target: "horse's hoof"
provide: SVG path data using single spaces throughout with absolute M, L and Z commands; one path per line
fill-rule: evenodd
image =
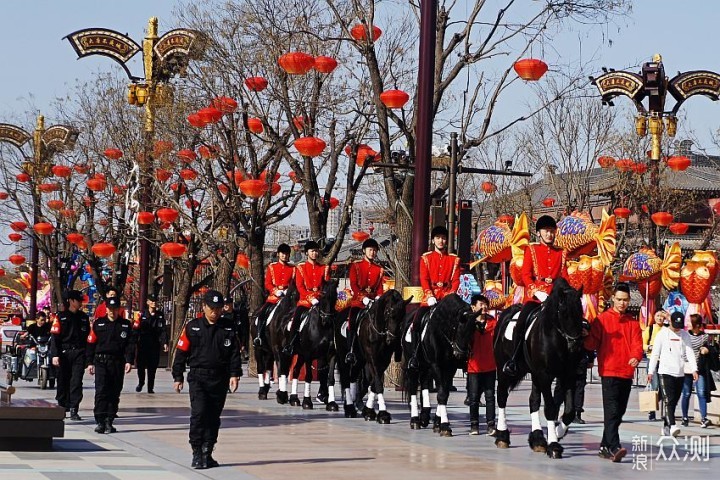
M 344 412 L 345 418 L 357 418 L 357 409 L 356 409 L 354 404 L 348 404 L 344 405 Z
M 499 448 L 509 448 L 511 443 L 510 440 L 510 432 L 507 430 L 497 430 L 496 435 L 495 441 L 495 445 Z
M 327 403 L 326 407 L 326 411 L 336 412 L 339 411 L 339 407 L 337 403 L 333 401 L 334 402 L 331 402 Z
M 410 420 L 410 428 L 414 430 L 419 430 L 423 428 L 420 421 L 419 417 L 412 417 Z
M 453 437 L 452 430 L 449 423 L 441 423 L 439 430 L 439 433 L 441 437 Z
M 267 391 L 264 390 L 264 388 L 260 388 L 259 392 L 258 393 L 258 399 L 261 400 L 267 400 Z
M 291 394 L 289 398 L 289 405 L 292 406 L 299 406 L 302 404 L 301 403 L 297 394 Z
M 282 391 L 278 390 L 276 393 L 276 397 L 277 403 L 282 405 L 288 403 L 288 395 L 287 391 Z
M 419 419 L 423 428 L 427 428 L 429 426 L 431 413 L 431 408 L 429 407 L 423 407 L 420 412 Z
M 547 449 L 547 442 L 543 434 L 542 430 L 532 430 L 528 437 L 528 442 L 530 447 L 534 452 L 541 453 L 546 453 Z
M 434 433 L 438 433 L 440 432 L 441 424 L 440 417 L 436 415 L 435 415 L 433 419 L 433 431 Z
M 377 415 L 377 423 L 380 424 L 390 424 L 391 419 L 391 415 L 386 411 L 379 411 Z
M 564 449 L 558 442 L 553 442 L 548 445 L 546 453 L 552 459 L 561 459 Z
M 313 403 L 311 397 L 304 397 L 302 403 L 302 409 L 305 410 L 310 410 L 314 408 Z
M 372 409 L 365 406 L 362 411 L 363 418 L 367 421 L 375 421 L 377 416 L 376 412 Z

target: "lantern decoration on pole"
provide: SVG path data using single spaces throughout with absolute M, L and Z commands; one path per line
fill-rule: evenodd
M 481 186 L 482 189 L 484 193 L 489 194 L 487 195 L 494 193 L 496 190 L 496 185 L 492 182 L 488 181 L 484 181 Z
M 21 232 L 27 229 L 27 223 L 23 221 L 15 221 L 10 224 L 11 229 L 16 232 Z
M 197 155 L 194 150 L 190 149 L 180 149 L 176 154 L 177 157 L 182 161 L 186 163 L 191 163 L 197 159 Z
M 138 212 L 137 219 L 137 223 L 140 225 L 147 225 L 152 224 L 155 220 L 155 215 L 153 212 L 145 211 L 140 211 L 142 212 Z
M 224 96 L 220 96 L 212 100 L 211 106 L 219 110 L 224 114 L 232 113 L 236 111 L 238 107 L 238 103 L 235 99 L 228 97 Z
M 175 209 L 171 208 L 161 208 L 156 211 L 156 215 L 159 220 L 163 222 L 170 223 L 174 223 L 178 219 L 179 215 L 179 211 Z
M 110 243 L 103 242 L 101 243 L 97 243 L 92 246 L 91 251 L 97 256 L 103 258 L 110 257 L 116 251 L 116 247 Z
M 548 70 L 548 65 L 541 60 L 529 58 L 527 59 L 523 59 L 516 61 L 513 67 L 520 78 L 527 81 L 538 81 Z
M 285 72 L 292 75 L 300 75 L 305 74 L 313 68 L 315 63 L 315 58 L 311 55 L 301 52 L 290 52 L 279 57 L 278 63 Z
M 251 117 L 247 119 L 247 129 L 251 132 L 256 134 L 260 134 L 264 132 L 264 127 L 262 121 L 258 118 Z
M 666 227 L 670 225 L 673 221 L 674 217 L 671 213 L 663 211 L 655 213 L 651 215 L 651 219 L 656 226 L 662 227 Z
M 117 148 L 107 148 L 104 152 L 104 156 L 109 159 L 114 160 L 118 160 L 123 157 L 123 151 Z
M 615 164 L 615 158 L 611 156 L 600 156 L 597 161 L 601 168 L 605 169 L 612 168 Z
M 295 140 L 294 145 L 296 149 L 301 155 L 309 157 L 314 157 L 319 156 L 323 152 L 326 147 L 326 142 L 318 137 L 302 137 Z
M 21 265 L 25 263 L 26 259 L 23 255 L 17 254 L 13 254 L 8 257 L 8 259 L 13 265 L 17 266 Z
M 330 74 L 335 70 L 338 65 L 338 63 L 334 58 L 326 56 L 317 56 L 314 60 L 314 69 L 320 73 L 326 74 Z
M 13 242 L 17 242 L 21 240 L 22 238 L 22 234 L 18 233 L 10 233 L 8 236 L 9 239 Z
M 409 94 L 401 90 L 388 90 L 380 93 L 380 99 L 383 104 L 388 108 L 393 109 L 399 109 L 403 108 L 405 104 L 409 101 Z
M 366 232 L 362 231 L 357 231 L 352 233 L 352 238 L 357 242 L 363 242 L 369 238 L 370 238 L 370 234 Z
M 163 254 L 168 257 L 173 258 L 177 258 L 183 256 L 187 250 L 186 246 L 180 243 L 174 242 L 166 242 L 161 245 L 160 249 Z
M 632 213 L 630 209 L 623 207 L 618 207 L 613 210 L 613 212 L 617 218 L 624 219 L 628 219 Z
M 62 178 L 66 178 L 70 177 L 72 173 L 72 169 L 68 166 L 62 165 L 54 165 L 51 170 L 54 176 Z
M 256 92 L 260 92 L 267 88 L 269 82 L 265 78 L 261 77 L 249 77 L 244 80 L 245 87 L 250 90 Z
M 242 193 L 247 196 L 253 198 L 258 198 L 264 195 L 269 189 L 269 185 L 265 182 L 261 180 L 255 179 L 243 180 L 245 181 L 240 182 L 239 187 Z
M 365 25 L 361 23 L 358 23 L 351 28 L 350 33 L 353 39 L 360 41 L 367 41 L 368 37 L 368 32 Z M 376 26 L 371 26 L 372 34 L 372 41 L 375 42 L 379 39 L 382 34 L 382 30 Z
M 692 162 L 688 157 L 684 156 L 672 156 L 667 160 L 667 164 L 670 169 L 674 171 L 684 171 L 691 166 Z
M 668 228 L 673 234 L 678 235 L 682 235 L 686 234 L 690 226 L 686 223 L 680 222 L 674 222 L 676 223 L 671 223 Z

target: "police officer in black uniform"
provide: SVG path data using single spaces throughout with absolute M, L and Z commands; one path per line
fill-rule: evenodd
M 189 439 L 193 452 L 192 467 L 198 469 L 212 468 L 218 466 L 211 453 L 217 441 L 220 419 L 228 391 L 236 391 L 241 372 L 241 360 L 233 323 L 221 315 L 224 300 L 219 291 L 211 290 L 205 294 L 203 301 L 203 318 L 189 320 L 186 325 L 179 339 L 172 369 L 175 390 L 179 393 L 183 390 L 185 365 L 189 366 L 188 380 L 190 389 L 191 409 Z
M 124 375 L 130 372 L 135 353 L 134 346 L 134 338 L 131 322 L 119 315 L 120 303 L 117 297 L 106 298 L 106 315 L 94 321 L 88 338 L 86 355 L 88 364 L 88 373 L 95 376 L 95 401 L 94 414 L 97 425 L 94 432 L 107 434 L 117 432 L 112 423 L 118 411 L 120 394 L 122 390 L 124 381 Z
M 85 353 L 87 340 L 90 330 L 90 322 L 86 313 L 81 310 L 84 295 L 78 290 L 71 290 L 65 293 L 65 301 L 66 309 L 58 313 L 51 330 L 50 352 L 53 366 L 57 367 L 57 393 L 56 398 L 59 405 L 69 411 L 71 420 L 78 421 L 82 419 L 78 414 L 79 405 L 83 397 L 82 388 L 82 379 L 85 366 Z
M 147 300 L 147 307 L 141 315 L 139 323 L 137 351 L 137 366 L 138 384 L 135 390 L 137 392 L 141 392 L 145 383 L 145 374 L 147 369 L 147 377 L 148 393 L 153 395 L 154 389 L 155 377 L 159 362 L 161 349 L 164 353 L 168 351 L 168 327 L 163 311 L 156 308 L 157 296 L 154 294 L 149 294 Z

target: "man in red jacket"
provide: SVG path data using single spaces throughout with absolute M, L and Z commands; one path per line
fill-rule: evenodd
M 536 231 L 539 242 L 531 244 L 525 249 L 521 274 L 526 287 L 524 304 L 513 331 L 513 356 L 503 367 L 503 372 L 508 375 L 517 375 L 517 361 L 523 350 L 521 347 L 524 341 L 526 320 L 529 316 L 551 293 L 554 281 L 560 277 L 567 279 L 566 256 L 565 251 L 554 245 L 557 227 L 555 219 L 547 215 L 543 215 L 536 221 Z
M 487 435 L 492 436 L 496 434 L 495 421 L 495 398 L 496 366 L 493 351 L 493 339 L 496 322 L 495 318 L 487 313 L 489 306 L 489 302 L 487 298 L 479 293 L 471 297 L 471 310 L 477 314 L 471 355 L 467 363 L 469 408 L 470 418 L 470 435 L 479 435 L 479 410 L 480 396 L 484 391 L 486 403 L 486 411 Z
M 626 312 L 630 299 L 629 285 L 620 282 L 616 287 L 613 297 L 613 307 L 601 314 L 591 325 L 589 334 L 585 337 L 585 349 L 597 352 L 598 371 L 601 378 L 604 417 L 604 431 L 598 455 L 602 458 L 609 459 L 617 463 L 627 454 L 627 450 L 621 446 L 618 430 L 627 407 L 635 369 L 643 355 L 642 336 L 638 321 Z
M 267 318 L 271 311 L 284 295 L 291 282 L 294 281 L 295 270 L 295 266 L 289 262 L 291 249 L 289 245 L 283 243 L 278 246 L 277 251 L 278 261 L 270 263 L 267 267 L 265 274 L 265 289 L 268 293 L 265 303 L 258 311 L 256 316 L 257 322 L 257 334 L 252 343 L 257 347 L 262 345 L 262 337 Z

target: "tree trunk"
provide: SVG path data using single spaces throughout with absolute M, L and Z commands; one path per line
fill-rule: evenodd
M 237 248 L 234 244 L 230 244 L 221 259 L 214 276 L 213 281 L 213 288 L 225 295 L 229 295 L 230 291 L 230 287 L 233 271 L 235 264 L 235 258 L 238 252 Z
M 186 319 L 189 307 L 190 292 L 194 267 L 183 268 L 184 265 L 174 272 L 174 284 L 175 288 L 172 309 L 171 328 L 170 328 L 172 344 L 171 358 L 174 358 L 175 348 Z
M 265 300 L 264 281 L 264 258 L 262 246 L 264 246 L 266 229 L 262 228 L 255 228 L 251 236 L 248 249 L 250 260 L 249 274 L 251 279 L 248 300 L 249 310 L 250 314 L 258 309 Z M 248 377 L 257 377 L 257 366 L 255 360 L 253 343 L 251 341 L 249 346 Z M 250 316 L 248 321 L 252 321 L 252 316 Z

